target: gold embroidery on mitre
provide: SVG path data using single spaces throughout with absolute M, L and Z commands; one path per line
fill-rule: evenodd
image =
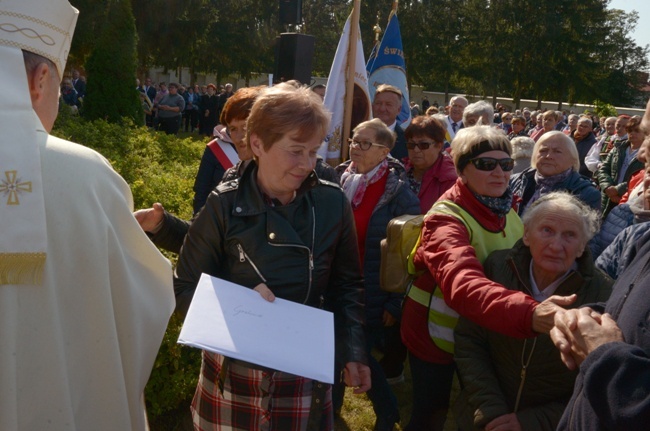
M 30 181 L 21 182 L 21 178 L 18 178 L 16 169 L 11 171 L 5 171 L 5 175 L 6 179 L 1 180 L 3 184 L 0 184 L 0 193 L 2 193 L 6 196 L 8 196 L 7 205 L 19 205 L 19 195 L 24 192 L 32 192 L 32 182 Z
M 44 34 L 39 34 L 34 30 L 30 28 L 20 28 L 12 23 L 0 23 L 0 30 L 10 33 L 20 32 L 24 36 L 30 39 L 40 39 L 45 45 L 52 46 L 56 44 L 55 40 L 51 36 Z
M 0 285 L 41 285 L 46 261 L 46 253 L 0 253 Z
M 18 13 L 9 11 L 0 10 L 0 16 L 7 16 L 24 20 L 34 22 L 32 23 L 38 24 L 51 29 L 60 34 L 69 38 L 71 36 L 69 31 L 62 28 L 56 26 L 50 23 L 34 17 Z

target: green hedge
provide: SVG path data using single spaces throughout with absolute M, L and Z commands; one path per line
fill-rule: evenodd
M 88 121 L 71 115 L 63 108 L 51 134 L 94 149 L 106 157 L 118 173 L 130 184 L 136 209 L 150 207 L 155 202 L 161 202 L 167 210 L 187 220 L 192 214 L 193 183 L 206 142 L 189 138 L 182 139 L 174 136 L 153 132 L 127 121 L 117 124 L 109 123 L 103 120 Z M 197 349 L 181 346 L 176 343 L 182 322 L 174 315 L 170 322 L 153 369 L 145 394 L 151 425 L 163 418 L 168 421 L 175 411 L 189 412 L 187 401 L 192 398 L 200 368 L 200 353 Z M 176 256 L 166 255 L 174 261 Z

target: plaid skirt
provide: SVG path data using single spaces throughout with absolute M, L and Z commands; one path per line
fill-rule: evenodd
M 203 351 L 201 373 L 191 407 L 195 431 L 314 431 L 333 431 L 333 412 L 330 386 L 310 379 L 274 370 L 256 366 L 245 362 L 231 359 L 222 377 L 223 391 L 219 387 L 219 378 L 224 356 Z M 318 405 L 323 406 L 318 428 L 308 430 L 308 422 L 312 404 L 312 395 L 315 385 L 325 385 L 324 400 L 318 400 Z

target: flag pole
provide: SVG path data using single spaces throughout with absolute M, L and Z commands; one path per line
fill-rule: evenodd
M 357 42 L 359 35 L 360 0 L 355 0 L 352 15 L 350 30 L 350 38 L 348 46 L 346 84 L 345 103 L 343 125 L 343 133 L 341 137 L 341 154 L 342 162 L 347 161 L 349 154 L 349 146 L 348 139 L 350 135 L 354 91 Z

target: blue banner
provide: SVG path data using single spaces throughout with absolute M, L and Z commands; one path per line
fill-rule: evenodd
M 393 11 L 389 17 L 389 21 L 379 46 L 375 46 L 370 55 L 366 68 L 369 79 L 369 89 L 371 100 L 374 100 L 375 89 L 382 84 L 390 84 L 400 89 L 403 95 L 402 102 L 402 109 L 398 116 L 398 121 L 404 129 L 410 122 L 411 117 L 407 79 L 406 78 L 406 67 L 401 36 L 397 14 Z

